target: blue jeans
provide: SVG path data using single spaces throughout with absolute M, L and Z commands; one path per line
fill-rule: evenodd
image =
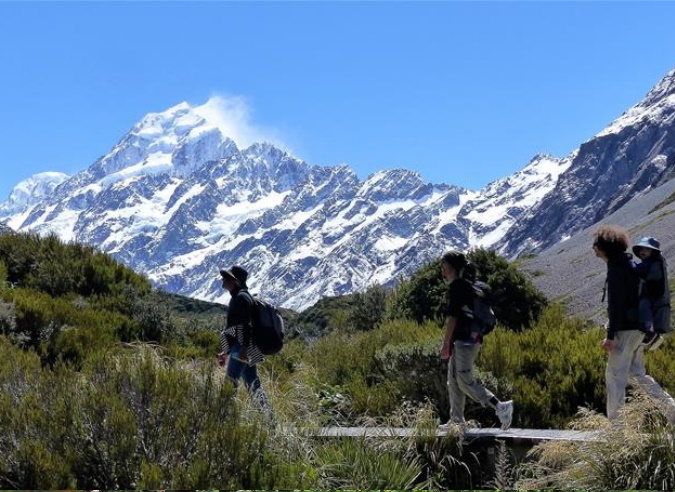
M 230 352 L 229 362 L 227 368 L 227 375 L 236 388 L 240 379 L 242 379 L 251 396 L 260 406 L 266 414 L 271 415 L 272 411 L 268 398 L 261 384 L 257 371 L 257 365 L 250 366 L 247 362 L 239 361 L 239 345 L 235 345 Z

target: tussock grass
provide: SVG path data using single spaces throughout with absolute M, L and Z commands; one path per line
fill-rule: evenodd
M 520 471 L 522 477 L 517 484 L 518 488 L 537 489 L 633 490 L 672 490 L 675 486 L 675 429 L 665 422 L 665 417 L 651 399 L 640 396 L 626 405 L 620 423 L 613 425 L 603 416 L 589 410 L 581 410 L 574 422 L 573 428 L 585 430 L 591 429 L 599 431 L 597 440 L 586 442 L 550 442 L 539 445 L 530 452 L 533 462 L 523 466 Z

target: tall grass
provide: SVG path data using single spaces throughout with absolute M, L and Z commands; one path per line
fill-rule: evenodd
M 673 490 L 675 486 L 675 428 L 667 423 L 657 406 L 649 398 L 639 397 L 626 406 L 621 425 L 610 426 L 605 417 L 587 410 L 581 412 L 573 424 L 577 428 L 598 430 L 597 439 L 589 442 L 550 442 L 538 446 L 530 453 L 534 461 L 522 467 L 520 471 L 523 478 L 517 484 L 518 488 L 537 489 L 541 488 L 597 490 Z

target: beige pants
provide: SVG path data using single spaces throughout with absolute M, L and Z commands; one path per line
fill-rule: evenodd
M 464 342 L 456 341 L 453 347 L 453 351 L 448 364 L 447 383 L 449 393 L 450 407 L 450 421 L 458 423 L 464 422 L 464 411 L 466 396 L 479 403 L 485 406 L 494 395 L 473 378 L 473 367 L 481 347 L 480 344 L 465 345 Z
M 609 353 L 606 371 L 607 415 L 610 420 L 614 420 L 618 418 L 621 409 L 625 403 L 626 388 L 630 378 L 631 383 L 662 404 L 668 418 L 671 422 L 675 422 L 675 400 L 651 377 L 646 374 L 644 359 L 644 348 L 641 344 L 644 334 L 640 330 L 618 331 L 615 337 L 615 348 Z

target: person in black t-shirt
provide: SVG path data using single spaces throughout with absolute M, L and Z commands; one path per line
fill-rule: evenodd
M 474 292 L 472 284 L 462 276 L 469 262 L 462 253 L 451 251 L 442 256 L 441 269 L 444 280 L 449 283 L 449 302 L 447 308 L 446 334 L 440 356 L 444 360 L 448 360 L 447 382 L 450 402 L 450 420 L 440 428 L 445 431 L 450 425 L 466 426 L 464 411 L 466 396 L 483 405 L 494 408 L 503 430 L 510 428 L 513 412 L 513 400 L 502 402 L 476 380 L 473 375 L 473 367 L 483 341 L 479 334 L 471 332 L 469 319 L 465 312 L 473 310 Z

